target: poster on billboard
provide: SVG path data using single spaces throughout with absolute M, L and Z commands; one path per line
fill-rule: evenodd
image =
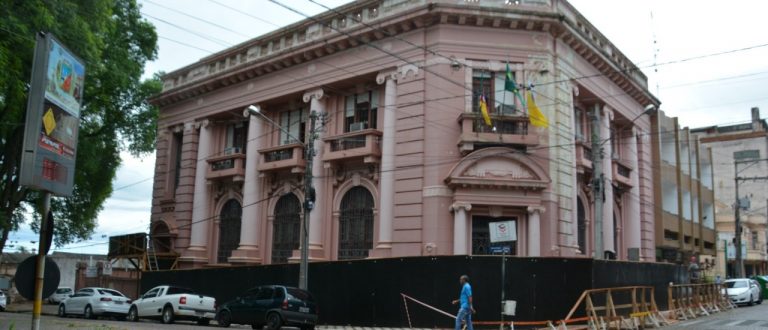
M 50 34 L 39 33 L 37 37 L 30 86 L 20 180 L 23 186 L 50 192 L 60 196 L 70 196 L 73 188 L 78 136 L 85 72 L 84 62 L 78 58 Z

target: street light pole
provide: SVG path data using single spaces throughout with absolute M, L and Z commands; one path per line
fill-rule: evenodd
M 315 154 L 314 145 L 315 141 L 318 137 L 318 133 L 317 120 L 321 117 L 316 111 L 311 110 L 309 115 L 310 123 L 308 142 L 306 143 L 292 135 L 289 131 L 262 113 L 260 107 L 254 105 L 250 105 L 245 109 L 252 115 L 257 115 L 282 131 L 291 139 L 296 141 L 301 144 L 304 149 L 306 162 L 304 182 L 304 201 L 303 205 L 304 215 L 300 224 L 300 246 L 299 289 L 308 290 L 308 272 L 309 252 L 308 245 L 309 241 L 308 224 L 310 220 L 310 214 L 314 206 L 316 195 L 314 187 L 312 183 L 313 179 L 313 174 L 312 167 Z

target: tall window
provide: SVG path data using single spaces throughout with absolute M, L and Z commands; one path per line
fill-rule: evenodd
M 181 132 L 175 134 L 174 132 L 172 142 L 173 140 L 173 160 L 174 168 L 173 166 L 174 184 L 174 196 L 176 190 L 178 187 L 180 179 L 181 166 L 182 152 L 183 140 L 183 136 Z
M 273 227 L 272 260 L 272 264 L 286 263 L 294 250 L 299 249 L 300 245 L 300 228 L 301 204 L 298 198 L 293 194 L 281 196 L 275 207 Z
M 218 256 L 217 261 L 220 263 L 227 263 L 232 251 L 238 248 L 240 241 L 241 220 L 242 210 L 240 203 L 233 199 L 229 199 L 224 205 L 220 213 L 219 231 Z
M 351 95 L 346 97 L 345 106 L 345 124 L 344 128 L 345 132 L 351 132 L 371 128 L 376 128 L 377 119 L 378 97 L 378 92 L 374 90 L 364 92 Z
M 751 236 L 751 243 L 753 251 L 758 249 L 758 232 L 754 231 L 752 231 Z
M 300 109 L 284 111 L 280 113 L 280 125 L 288 131 L 280 130 L 280 144 L 283 145 L 301 142 L 305 140 L 306 126 L 306 112 L 300 108 Z
M 472 91 L 472 108 L 473 112 L 479 112 L 480 96 L 485 96 L 486 102 L 490 113 L 495 114 L 514 115 L 518 105 L 513 93 L 505 89 L 505 72 L 496 72 L 485 70 L 473 70 Z M 514 72 L 512 78 L 516 80 Z
M 342 199 L 341 204 L 339 222 L 339 243 L 338 260 L 363 259 L 368 257 L 369 250 L 373 248 L 373 212 L 374 202 L 372 194 L 365 188 L 358 186 L 349 190 Z
M 247 140 L 247 127 L 244 122 L 239 122 L 241 123 L 236 123 L 227 125 L 225 149 L 225 153 L 240 153 L 244 152 L 245 147 Z
M 582 202 L 581 198 L 577 198 L 577 240 L 579 248 L 582 254 L 587 254 L 586 239 L 587 235 L 586 212 L 584 205 Z

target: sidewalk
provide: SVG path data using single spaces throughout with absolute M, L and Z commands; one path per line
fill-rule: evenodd
M 32 313 L 33 309 L 33 302 L 18 302 L 16 303 L 10 304 L 6 306 L 6 312 L 17 313 Z M 58 305 L 44 303 L 42 307 L 42 315 L 57 315 Z

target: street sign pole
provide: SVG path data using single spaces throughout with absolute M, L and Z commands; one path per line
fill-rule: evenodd
M 500 221 L 498 222 L 490 222 L 489 225 L 490 237 L 491 243 L 504 243 L 517 241 L 516 230 L 516 221 Z M 511 253 L 511 247 L 502 245 L 501 248 L 502 255 L 501 268 L 501 319 L 500 330 L 504 330 L 504 321 L 506 300 L 505 293 L 506 271 L 506 262 L 507 248 L 509 248 Z
M 37 261 L 35 275 L 35 289 L 34 296 L 32 329 L 35 330 L 40 329 L 40 321 L 42 309 L 42 300 L 46 254 L 48 249 L 46 236 L 48 231 L 53 229 L 48 227 L 47 217 L 50 210 L 51 198 L 51 192 L 45 192 L 43 196 L 43 205 L 41 212 L 40 236 L 38 242 Z

